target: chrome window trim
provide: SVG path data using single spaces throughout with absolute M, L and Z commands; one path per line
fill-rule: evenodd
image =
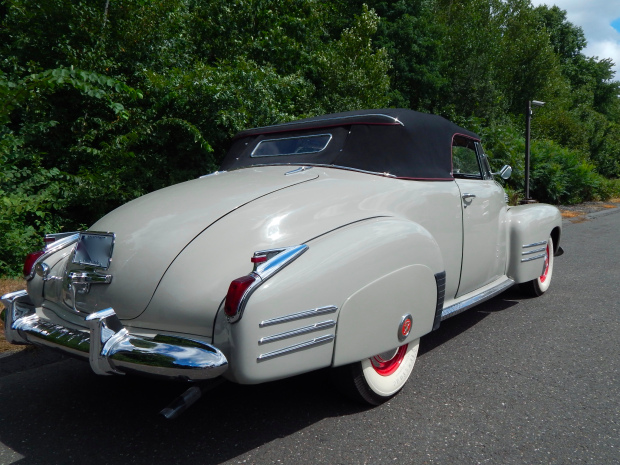
M 281 333 L 276 334 L 271 336 L 267 336 L 259 339 L 258 344 L 261 345 L 286 339 L 309 333 L 331 328 L 335 327 L 336 323 L 334 320 L 326 320 L 315 324 L 303 327 L 293 330 Z
M 319 153 L 326 149 L 329 144 L 333 138 L 333 135 L 330 133 L 325 133 L 323 134 L 311 134 L 307 135 L 286 137 L 261 140 L 252 151 L 250 155 L 251 158 L 276 157 L 281 156 L 288 156 L 306 154 L 312 154 Z M 256 150 L 264 143 L 278 141 L 301 139 L 307 139 L 321 137 L 325 137 L 323 136 L 328 136 L 328 140 L 320 150 L 316 150 L 303 152 L 279 153 L 275 154 L 259 155 L 255 155 Z
M 258 363 L 274 358 L 286 355 L 303 350 L 311 348 L 333 341 L 335 338 L 335 334 L 330 334 L 328 335 L 320 336 L 311 340 L 307 341 L 275 351 L 261 354 L 257 357 L 257 363 Z
M 281 324 L 292 321 L 314 317 L 316 316 L 334 313 L 339 309 L 335 306 L 326 306 L 313 309 L 290 314 L 262 321 L 258 324 L 260 328 Z
M 544 258 L 546 257 L 546 253 L 545 253 L 534 256 L 528 257 L 521 259 L 521 262 L 527 262 L 539 259 Z
M 522 248 L 528 248 L 535 247 L 548 244 L 547 243 L 547 240 L 537 242 L 533 243 L 527 244 L 522 245 Z

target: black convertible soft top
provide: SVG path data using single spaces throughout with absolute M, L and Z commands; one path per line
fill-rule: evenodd
M 426 114 L 406 109 L 376 109 L 345 112 L 304 119 L 288 123 L 242 131 L 235 136 L 231 147 L 221 165 L 221 170 L 231 170 L 253 166 L 270 165 L 318 165 L 348 168 L 409 179 L 432 180 L 452 180 L 452 145 L 454 136 L 459 135 L 479 141 L 478 136 L 437 115 Z M 270 147 L 280 148 L 290 142 L 297 144 L 298 152 L 269 154 Z M 313 152 L 310 146 L 318 147 Z M 328 144 L 321 150 L 326 140 Z

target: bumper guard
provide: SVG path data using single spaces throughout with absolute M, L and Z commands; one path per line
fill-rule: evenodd
M 228 363 L 222 352 L 207 343 L 173 336 L 158 335 L 152 338 L 133 335 L 125 328 L 112 308 L 105 309 L 89 315 L 84 319 L 89 331 L 74 329 L 55 324 L 38 316 L 26 291 L 19 291 L 2 296 L 1 300 L 5 307 L 5 333 L 7 341 L 16 344 L 32 344 L 50 347 L 89 360 L 91 368 L 96 374 L 104 375 L 134 373 L 170 379 L 178 379 L 188 381 L 200 381 L 217 377 L 226 371 Z

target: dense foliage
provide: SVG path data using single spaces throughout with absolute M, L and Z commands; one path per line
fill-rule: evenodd
M 528 0 L 343 0 L 337 1 L 309 0 L 4 0 L 0 10 L 0 274 L 17 274 L 24 254 L 39 247 L 42 233 L 84 228 L 111 209 L 139 195 L 214 170 L 225 153 L 227 140 L 240 129 L 336 111 L 394 106 L 441 114 L 483 135 L 497 167 L 508 161 L 516 170 L 507 187 L 517 197 L 523 185 L 523 112 L 527 99 L 546 100 L 547 106 L 537 110 L 533 123 L 532 166 L 532 193 L 540 200 L 569 203 L 618 195 L 620 168 L 620 84 L 614 80 L 611 61 L 584 56 L 585 39 L 582 30 L 567 21 L 565 12 L 556 7 L 532 7 Z

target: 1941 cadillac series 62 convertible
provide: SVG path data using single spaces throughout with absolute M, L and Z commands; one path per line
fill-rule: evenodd
M 48 346 L 88 360 L 95 373 L 103 375 L 133 373 L 198 382 L 219 377 L 238 383 L 261 383 L 331 366 L 338 384 L 359 400 L 378 405 L 398 392 L 409 378 L 416 358 L 420 337 L 438 328 L 441 321 L 490 298 L 518 283 L 525 292 L 539 296 L 549 288 L 555 255 L 560 254 L 561 216 L 555 207 L 542 204 L 508 206 L 505 192 L 495 180 L 477 135 L 439 117 L 398 108 L 340 113 L 243 131 L 235 137 L 219 172 L 145 195 L 109 213 L 86 231 L 47 235 L 45 249 L 28 256 L 25 266 L 27 290 L 3 296 L 6 338 L 11 342 Z M 507 179 L 511 170 L 507 165 L 498 174 Z

